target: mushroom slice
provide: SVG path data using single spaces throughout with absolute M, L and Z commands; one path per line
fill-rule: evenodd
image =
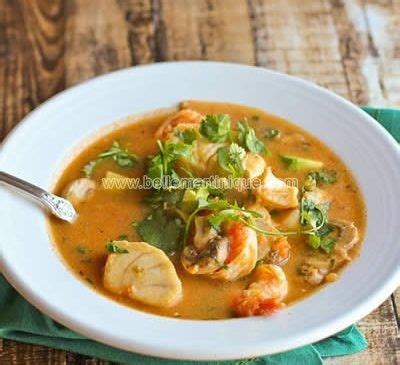
M 333 267 L 333 263 L 329 256 L 329 255 L 314 251 L 312 251 L 312 254 L 305 258 L 303 263 L 299 269 L 299 273 L 304 276 L 305 281 L 306 281 L 312 285 L 317 285 L 321 283 Z
M 330 254 L 314 253 L 305 259 L 299 270 L 300 274 L 304 275 L 306 281 L 313 285 L 320 284 L 331 271 L 339 267 L 345 262 L 351 260 L 348 251 L 358 242 L 359 238 L 358 231 L 353 222 L 339 219 L 333 219 L 328 222 L 337 229 L 337 240 L 334 249 Z
M 193 238 L 193 242 L 195 247 L 200 250 L 204 249 L 211 240 L 218 236 L 218 232 L 210 225 L 207 216 L 199 216 L 194 219 L 195 234 Z
M 317 285 L 321 283 L 329 272 L 329 270 L 324 268 L 319 268 L 314 266 L 310 264 L 304 263 L 300 268 L 300 272 L 304 277 L 305 281 L 312 285 Z
M 298 188 L 294 186 L 290 186 L 280 179 L 275 176 L 272 172 L 271 167 L 267 167 L 263 176 L 262 186 L 256 190 L 256 194 L 260 202 L 268 208 L 271 209 L 283 209 L 294 208 L 298 206 Z
M 227 259 L 229 247 L 229 240 L 225 237 L 220 236 L 216 230 L 210 225 L 206 216 L 197 216 L 194 221 L 194 229 L 195 233 L 193 239 L 193 244 L 185 247 L 181 256 L 181 262 L 185 270 L 191 274 L 204 275 L 209 275 L 220 269 L 226 259 Z
M 182 285 L 173 265 L 165 253 L 159 249 L 144 242 L 137 242 L 117 241 L 116 244 L 120 248 L 127 251 L 126 253 L 112 253 L 108 256 L 105 267 L 103 281 L 104 287 L 114 293 L 123 295 L 146 304 L 161 307 L 170 307 L 176 304 L 182 298 Z
M 182 252 L 181 259 L 182 264 L 186 271 L 192 274 L 203 275 L 209 275 L 219 270 L 227 258 L 229 251 L 229 241 L 226 237 L 216 236 L 209 241 L 207 248 L 202 251 L 200 251 L 193 245 L 186 246 Z
M 342 262 L 351 260 L 350 256 L 348 255 L 348 251 L 357 243 L 359 239 L 359 235 L 358 230 L 354 223 L 346 220 L 338 219 L 333 219 L 329 221 L 329 224 L 337 228 L 338 232 L 337 239 L 332 255 L 336 265 L 340 265 Z
M 94 192 L 96 188 L 96 183 L 92 180 L 88 178 L 81 178 L 73 181 L 65 188 L 62 195 L 68 200 L 75 206 L 76 206 L 83 202 L 87 201 Z

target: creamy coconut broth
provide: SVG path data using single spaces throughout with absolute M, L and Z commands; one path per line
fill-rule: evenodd
M 339 279 L 341 270 L 358 255 L 365 231 L 366 213 L 360 191 L 350 171 L 328 146 L 298 126 L 257 109 L 235 104 L 187 101 L 174 110 L 159 113 L 116 129 L 96 140 L 80 152 L 64 170 L 53 191 L 70 199 L 80 216 L 72 225 L 50 217 L 51 236 L 64 262 L 70 270 L 97 292 L 133 308 L 160 315 L 194 319 L 217 319 L 256 315 L 273 315 L 282 308 L 315 292 L 322 286 Z M 219 175 L 224 180 L 235 177 L 259 182 L 259 186 L 239 189 L 212 189 L 208 187 L 177 189 L 170 186 L 162 189 L 105 189 L 102 179 L 106 177 L 111 179 L 140 178 L 144 175 L 151 177 L 171 176 L 177 179 Z

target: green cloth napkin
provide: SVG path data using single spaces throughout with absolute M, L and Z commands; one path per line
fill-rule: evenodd
M 129 364 L 163 365 L 176 364 L 221 364 L 225 365 L 254 364 L 272 364 L 277 365 L 302 363 L 300 364 L 314 365 L 323 364 L 323 357 L 349 355 L 366 349 L 368 344 L 365 338 L 354 325 L 335 335 L 311 345 L 301 347 L 284 353 L 245 360 L 213 362 L 203 362 L 168 360 L 136 354 L 108 346 L 86 338 L 57 323 L 37 310 L 13 289 L 4 278 L 0 275 L 0 337 L 23 342 L 38 344 L 65 350 L 120 363 Z M 388 130 L 399 143 L 400 140 L 400 110 L 378 109 L 365 106 L 364 110 L 372 116 Z
M 393 136 L 396 141 L 400 143 L 400 108 L 394 109 L 389 109 L 387 108 L 383 109 L 375 108 L 368 106 L 362 107 L 362 109 L 375 119 Z

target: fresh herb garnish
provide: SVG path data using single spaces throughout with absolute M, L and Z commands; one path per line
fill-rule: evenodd
M 227 141 L 230 137 L 231 127 L 231 123 L 229 115 L 225 114 L 220 114 L 216 115 L 207 115 L 205 119 L 202 120 L 200 127 L 200 133 L 206 138 L 210 141 L 216 143 L 221 143 Z
M 313 201 L 303 198 L 301 200 L 301 206 L 300 223 L 311 228 L 311 232 L 309 234 L 308 241 L 309 245 L 315 249 L 322 249 L 329 254 L 333 248 L 337 240 L 329 236 L 335 230 L 328 222 L 327 214 L 328 208 L 328 204 L 316 205 Z
M 320 246 L 327 254 L 331 253 L 335 246 L 337 241 L 337 239 L 324 236 L 325 237 L 321 237 Z
M 141 222 L 134 223 L 134 226 L 144 241 L 168 253 L 172 253 L 181 247 L 182 238 L 183 236 L 184 226 L 181 219 L 167 216 L 161 209 L 155 211 Z
M 334 238 L 329 236 L 332 231 L 333 233 L 334 229 L 333 227 L 328 224 L 324 226 L 318 231 L 314 234 L 313 235 L 309 235 L 308 244 L 315 249 L 321 248 L 323 250 L 327 253 L 330 253 L 333 249 L 335 245 L 337 240 Z
M 185 191 L 180 189 L 175 189 L 171 190 L 153 190 L 152 194 L 144 199 L 144 202 L 150 205 L 150 207 L 154 209 L 163 208 L 169 208 L 177 206 L 182 200 Z
M 202 202 L 206 202 L 208 197 L 210 193 L 209 189 L 205 187 L 202 187 L 196 190 L 194 189 L 187 189 L 184 193 L 180 206 L 182 210 L 189 214 L 193 212 Z
M 337 180 L 337 172 L 334 170 L 323 170 L 319 171 L 314 171 L 309 173 L 306 177 L 306 181 L 309 180 L 313 180 L 315 181 L 316 185 L 331 184 L 335 183 Z
M 128 235 L 124 234 L 120 235 L 119 235 L 117 239 L 119 241 L 128 241 Z
M 95 168 L 100 161 L 96 159 L 89 162 L 84 166 L 82 170 L 86 176 L 86 177 L 90 177 L 92 174 Z
M 259 215 L 258 213 L 245 210 L 234 204 L 229 203 L 226 199 L 199 199 L 197 208 L 191 213 L 186 222 L 184 234 L 184 244 L 186 244 L 188 237 L 190 228 L 192 224 L 194 219 L 198 213 L 205 210 L 211 211 L 214 213 L 208 218 L 209 222 L 215 229 L 219 230 L 221 223 L 225 220 L 232 220 L 237 221 L 241 219 L 242 213 L 246 218 L 250 218 L 253 213 L 257 218 Z
M 219 165 L 222 169 L 226 171 L 230 174 L 235 177 L 239 177 L 243 176 L 244 171 L 243 166 L 243 161 L 245 157 L 246 153 L 244 149 L 235 143 L 233 143 L 229 146 L 221 147 L 217 150 L 217 158 Z
M 196 138 L 196 131 L 193 129 L 184 129 L 186 130 L 176 132 L 176 135 L 182 142 L 186 144 L 191 145 Z
M 278 129 L 268 128 L 265 130 L 264 137 L 265 137 L 269 139 L 272 139 L 280 137 L 281 133 Z
M 126 249 L 120 248 L 118 245 L 115 241 L 109 241 L 106 245 L 106 249 L 109 253 L 113 253 L 122 254 L 130 252 Z
M 93 160 L 88 163 L 83 167 L 83 171 L 87 177 L 90 177 L 93 173 L 94 170 L 100 162 L 105 161 L 103 160 L 111 159 L 116 162 L 118 166 L 125 168 L 133 167 L 138 161 L 138 159 L 136 155 L 130 152 L 126 149 L 121 147 L 118 141 L 114 141 L 110 149 L 100 154 Z
M 217 230 L 220 230 L 221 224 L 225 221 L 236 221 L 241 223 L 248 227 L 253 229 L 257 232 L 269 236 L 280 236 L 295 235 L 303 233 L 304 234 L 309 234 L 313 232 L 313 228 L 302 231 L 294 231 L 286 232 L 278 231 L 270 232 L 258 227 L 255 223 L 254 218 L 259 218 L 262 216 L 257 212 L 240 207 L 236 203 L 232 204 L 223 199 L 210 198 L 206 200 L 199 200 L 198 207 L 188 218 L 185 226 L 183 243 L 186 244 L 188 239 L 190 228 L 196 215 L 205 210 L 213 212 L 211 213 L 208 219 L 211 226 Z
M 327 219 L 327 209 L 328 209 L 326 205 L 316 205 L 312 200 L 308 200 L 303 197 L 301 200 L 301 205 L 300 207 L 301 211 L 300 218 L 300 222 L 302 225 L 306 225 L 310 227 L 315 230 L 319 229 L 326 223 Z
M 181 142 L 177 143 L 168 142 L 164 143 L 157 141 L 160 150 L 159 153 L 152 158 L 149 163 L 147 171 L 147 176 L 151 179 L 162 179 L 168 175 L 174 178 L 179 178 L 178 174 L 174 170 L 174 165 L 179 156 L 190 158 L 191 154 L 191 146 Z
M 261 154 L 265 154 L 267 150 L 263 142 L 257 138 L 254 129 L 249 126 L 246 120 L 237 122 L 239 130 L 238 137 L 239 144 L 246 149 L 251 152 Z
M 82 255 L 86 254 L 87 252 L 87 248 L 85 246 L 81 245 L 77 245 L 75 249 L 76 249 L 76 252 Z
M 253 216 L 253 212 L 248 211 L 237 207 L 230 207 L 216 212 L 209 217 L 208 220 L 210 224 L 215 230 L 220 231 L 222 223 L 228 221 L 239 221 L 244 218 L 247 219 L 251 219 Z

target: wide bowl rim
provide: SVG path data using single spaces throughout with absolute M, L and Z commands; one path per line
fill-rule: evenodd
M 364 120 L 366 125 L 382 137 L 400 161 L 400 151 L 396 142 L 385 129 L 369 116 L 357 107 L 339 96 L 308 81 L 267 69 L 230 63 L 206 61 L 186 61 L 182 62 L 169 62 L 137 66 L 119 70 L 88 80 L 63 91 L 52 97 L 26 116 L 4 139 L 0 159 L 0 165 L 7 152 L 7 147 L 10 141 L 22 133 L 31 118 L 53 103 L 83 87 L 94 85 L 117 75 L 132 72 L 139 72 L 143 69 L 170 67 L 179 67 L 183 65 L 187 67 L 197 67 L 203 65 L 208 65 L 225 68 L 237 68 L 250 70 L 255 70 L 265 76 L 271 75 L 284 80 L 288 80 L 300 87 L 314 90 L 318 93 L 334 100 L 344 108 L 350 110 Z M 299 339 L 291 339 L 268 350 L 268 355 L 289 350 L 317 341 L 343 329 L 362 318 L 384 301 L 396 288 L 400 283 L 400 265 L 392 276 L 387 278 L 378 291 L 374 292 L 369 299 L 350 312 L 345 313 L 340 317 L 317 328 L 310 329 Z M 86 336 L 110 345 L 132 351 L 132 344 L 122 343 L 116 338 L 104 331 L 99 331 L 85 324 L 76 321 L 73 314 L 63 313 L 32 291 L 26 281 L 14 273 L 12 265 L 1 255 L 0 266 L 5 277 L 24 297 L 40 310 L 64 325 Z M 265 354 L 265 344 L 255 344 L 247 349 L 239 347 L 232 352 L 224 351 L 217 355 L 210 358 L 208 354 L 202 350 L 196 353 L 178 352 L 163 347 L 156 344 L 146 344 L 138 342 L 134 344 L 134 351 L 143 354 L 177 359 L 204 360 L 225 360 L 257 356 Z M 228 321 L 246 321 L 246 319 L 217 320 L 218 325 Z M 198 321 L 184 320 L 189 326 Z M 207 327 L 213 327 L 208 321 Z

